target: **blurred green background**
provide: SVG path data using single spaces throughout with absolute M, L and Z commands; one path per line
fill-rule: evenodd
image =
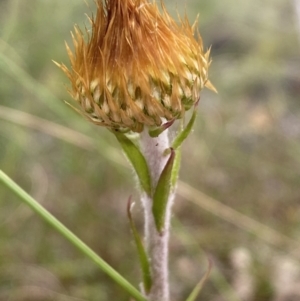
M 211 80 L 218 89 L 218 95 L 206 90 L 202 94 L 195 128 L 183 147 L 183 157 L 178 194 L 174 208 L 173 226 L 170 247 L 170 273 L 173 301 L 181 301 L 186 297 L 206 270 L 208 257 L 214 262 L 214 269 L 198 300 L 221 301 L 283 301 L 300 300 L 300 98 L 300 24 L 299 1 L 277 0 L 221 0 L 202 0 L 166 1 L 167 8 L 175 18 L 177 9 L 182 16 L 186 10 L 191 23 L 200 12 L 199 24 L 205 47 L 212 46 Z M 64 87 L 68 80 L 50 60 L 68 63 L 64 41 L 70 42 L 70 31 L 76 22 L 81 28 L 88 23 L 84 13 L 90 12 L 83 0 L 62 1 L 54 0 L 0 0 L 0 168 L 10 176 L 130 281 L 138 286 L 140 278 L 137 256 L 126 215 L 126 204 L 129 194 L 139 201 L 134 177 L 115 139 L 108 131 L 90 124 L 70 109 L 63 100 L 71 100 Z M 9 191 L 0 185 L 0 300 L 20 301 L 71 300 L 99 301 L 110 300 L 129 300 L 128 296 L 93 264 L 16 199 Z M 138 203 L 133 214 L 142 233 L 142 211 Z M 92 11 L 95 5 L 90 0 Z

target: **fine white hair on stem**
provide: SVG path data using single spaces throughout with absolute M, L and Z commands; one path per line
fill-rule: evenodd
M 153 198 L 145 193 L 142 193 L 141 200 L 144 208 L 145 230 L 145 241 L 147 253 L 150 263 L 152 278 L 152 286 L 149 295 L 148 294 L 149 301 L 170 301 L 169 291 L 168 258 L 168 251 L 171 209 L 174 197 L 174 193 L 170 193 L 167 205 L 165 219 L 164 229 L 161 234 L 157 230 L 152 211 Z M 167 163 L 168 157 L 164 155 L 165 150 L 170 147 L 169 143 L 168 130 L 166 130 L 157 137 L 154 138 L 149 136 L 148 131 L 144 130 L 141 134 L 140 140 L 141 150 L 146 160 L 148 165 L 152 183 L 152 190 L 155 189 L 162 171 Z

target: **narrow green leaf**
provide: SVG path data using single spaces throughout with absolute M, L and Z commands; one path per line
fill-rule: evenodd
M 201 291 L 210 274 L 212 268 L 212 264 L 211 260 L 209 260 L 209 264 L 208 268 L 206 272 L 194 289 L 186 300 L 187 301 L 195 301 L 197 297 Z
M 150 128 L 149 132 L 150 137 L 158 137 L 161 133 L 167 129 L 174 123 L 175 119 L 172 120 L 165 123 L 159 127 L 151 130 Z
M 152 281 L 150 267 L 150 263 L 141 238 L 137 230 L 131 214 L 131 210 L 133 205 L 135 205 L 131 202 L 131 198 L 129 198 L 127 210 L 128 217 L 129 219 L 130 225 L 134 238 L 137 248 L 140 262 L 143 276 L 143 281 L 144 289 L 146 293 L 149 293 L 152 285 Z
M 178 149 L 177 147 L 175 159 L 172 171 L 171 180 L 171 186 L 173 189 L 176 185 L 180 168 L 181 158 L 181 154 L 182 154 L 180 146 Z
M 134 298 L 138 301 L 147 301 L 147 299 L 131 284 L 122 276 L 100 257 L 84 243 L 50 213 L 20 187 L 2 171 L 0 169 L 0 183 L 2 182 L 5 186 L 11 190 L 15 195 L 19 197 L 21 201 L 27 205 L 45 221 L 58 232 L 64 237 L 80 251 L 86 256 L 92 260 L 101 270 L 109 276 L 119 285 L 126 291 Z
M 197 115 L 197 111 L 196 108 L 195 108 L 192 115 L 190 120 L 185 128 L 181 131 L 179 133 L 174 140 L 172 144 L 172 148 L 175 150 L 179 147 L 180 147 L 183 142 L 188 136 L 190 133 L 192 129 Z
M 158 182 L 156 188 L 153 198 L 153 203 L 152 210 L 154 218 L 158 232 L 162 232 L 163 230 L 165 219 L 166 208 L 170 193 L 171 187 L 171 179 L 175 156 L 175 152 L 172 148 L 171 153 L 169 158 L 161 174 Z
M 151 180 L 149 171 L 147 163 L 143 155 L 137 146 L 128 138 L 123 134 L 114 132 L 115 135 L 122 147 L 125 153 L 132 165 L 138 176 L 142 189 L 149 195 L 151 194 Z

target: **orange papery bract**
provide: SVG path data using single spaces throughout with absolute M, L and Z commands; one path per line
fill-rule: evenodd
M 73 34 L 74 52 L 67 46 L 67 50 L 71 63 L 70 69 L 63 64 L 58 64 L 72 82 L 71 95 L 79 104 L 80 110 L 95 124 L 107 127 L 113 130 L 130 130 L 136 132 L 141 132 L 145 126 L 151 128 L 160 126 L 164 120 L 171 120 L 182 118 L 185 112 L 197 102 L 201 89 L 206 87 L 214 89 L 208 79 L 208 70 L 210 62 L 209 51 L 204 52 L 200 35 L 196 30 L 197 21 L 192 27 L 186 18 L 182 19 L 178 25 L 167 12 L 162 1 L 160 11 L 156 3 L 143 0 L 106 0 L 97 2 L 97 11 L 96 16 L 90 18 L 91 30 L 86 31 L 86 38 L 80 29 L 76 26 Z

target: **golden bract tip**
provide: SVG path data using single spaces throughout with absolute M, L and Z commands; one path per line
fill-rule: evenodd
M 167 12 L 161 1 L 162 13 L 156 3 L 145 0 L 107 0 L 103 2 L 98 0 L 96 16 L 89 19 L 91 24 L 91 31 L 86 30 L 87 40 L 77 26 L 72 34 L 74 46 L 74 52 L 66 45 L 67 50 L 71 63 L 71 70 L 63 64 L 59 65 L 69 78 L 72 84 L 71 95 L 79 103 L 82 110 L 89 119 L 96 124 L 118 130 L 131 130 L 135 132 L 141 132 L 145 126 L 150 127 L 160 126 L 164 120 L 170 120 L 181 118 L 188 109 L 198 101 L 201 89 L 205 86 L 214 90 L 212 85 L 208 80 L 208 70 L 210 62 L 209 51 L 204 52 L 200 35 L 197 31 L 197 41 L 194 37 L 194 31 L 195 25 L 191 26 L 185 17 L 178 25 Z

